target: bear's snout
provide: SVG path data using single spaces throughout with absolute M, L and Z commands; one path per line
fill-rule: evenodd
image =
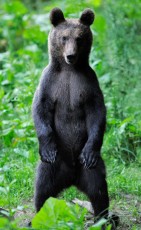
M 70 54 L 66 56 L 66 62 L 69 64 L 74 64 L 76 60 L 76 54 Z
M 72 38 L 68 40 L 68 43 L 67 41 L 64 48 L 64 52 L 63 55 L 66 63 L 69 64 L 75 64 L 77 60 L 78 47 L 77 46 L 76 41 L 75 43 L 74 38 Z

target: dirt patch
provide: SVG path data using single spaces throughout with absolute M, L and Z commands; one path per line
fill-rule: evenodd
M 114 214 L 118 215 L 120 219 L 120 223 L 117 229 L 118 230 L 129 230 L 133 229 L 140 230 L 141 228 L 141 199 L 138 197 L 132 195 L 124 194 L 119 194 L 121 195 L 111 200 L 111 204 L 110 209 Z M 32 207 L 33 203 L 30 203 L 30 205 L 28 201 L 28 207 L 24 210 L 17 211 L 14 216 L 14 218 L 18 220 L 19 227 L 25 227 L 32 219 L 35 214 L 34 208 Z M 92 211 L 91 207 L 90 202 L 86 201 L 81 201 L 77 199 L 74 200 L 77 201 L 72 203 L 77 203 L 81 206 L 87 208 L 89 212 L 86 218 L 86 225 L 87 227 L 93 224 L 93 218 Z
M 116 199 L 111 202 L 111 210 L 115 213 L 120 217 L 120 224 L 118 228 L 116 229 L 121 230 L 129 230 L 133 229 L 140 230 L 141 228 L 141 200 L 139 197 L 127 194 L 120 194 L 120 196 Z M 134 226 L 135 228 L 132 227 Z

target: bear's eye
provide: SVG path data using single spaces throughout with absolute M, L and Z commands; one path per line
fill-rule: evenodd
M 62 40 L 64 43 L 67 39 L 67 37 L 65 36 L 64 37 L 63 35 Z
M 82 37 L 77 37 L 76 40 L 77 43 L 80 43 L 82 41 Z

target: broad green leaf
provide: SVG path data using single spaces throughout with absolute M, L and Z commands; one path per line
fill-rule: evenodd
M 81 229 L 83 225 L 84 215 L 86 212 L 86 210 L 85 209 L 81 210 L 81 209 L 74 205 L 74 209 L 73 206 L 69 206 L 64 200 L 60 200 L 53 198 L 49 198 L 41 209 L 35 216 L 32 221 L 32 227 L 36 229 L 55 228 L 59 229 L 61 230 L 62 228 L 67 230 L 68 229 L 74 229 L 75 225 L 76 226 L 79 228 L 77 229 Z

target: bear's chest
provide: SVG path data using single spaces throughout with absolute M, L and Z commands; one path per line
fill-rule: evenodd
M 66 72 L 59 75 L 58 76 L 58 77 L 52 86 L 51 89 L 53 101 L 58 104 L 58 105 L 71 110 L 74 110 L 78 108 L 83 105 L 89 96 L 90 92 L 90 86 L 87 81 L 85 76 L 82 75 L 82 74 Z

